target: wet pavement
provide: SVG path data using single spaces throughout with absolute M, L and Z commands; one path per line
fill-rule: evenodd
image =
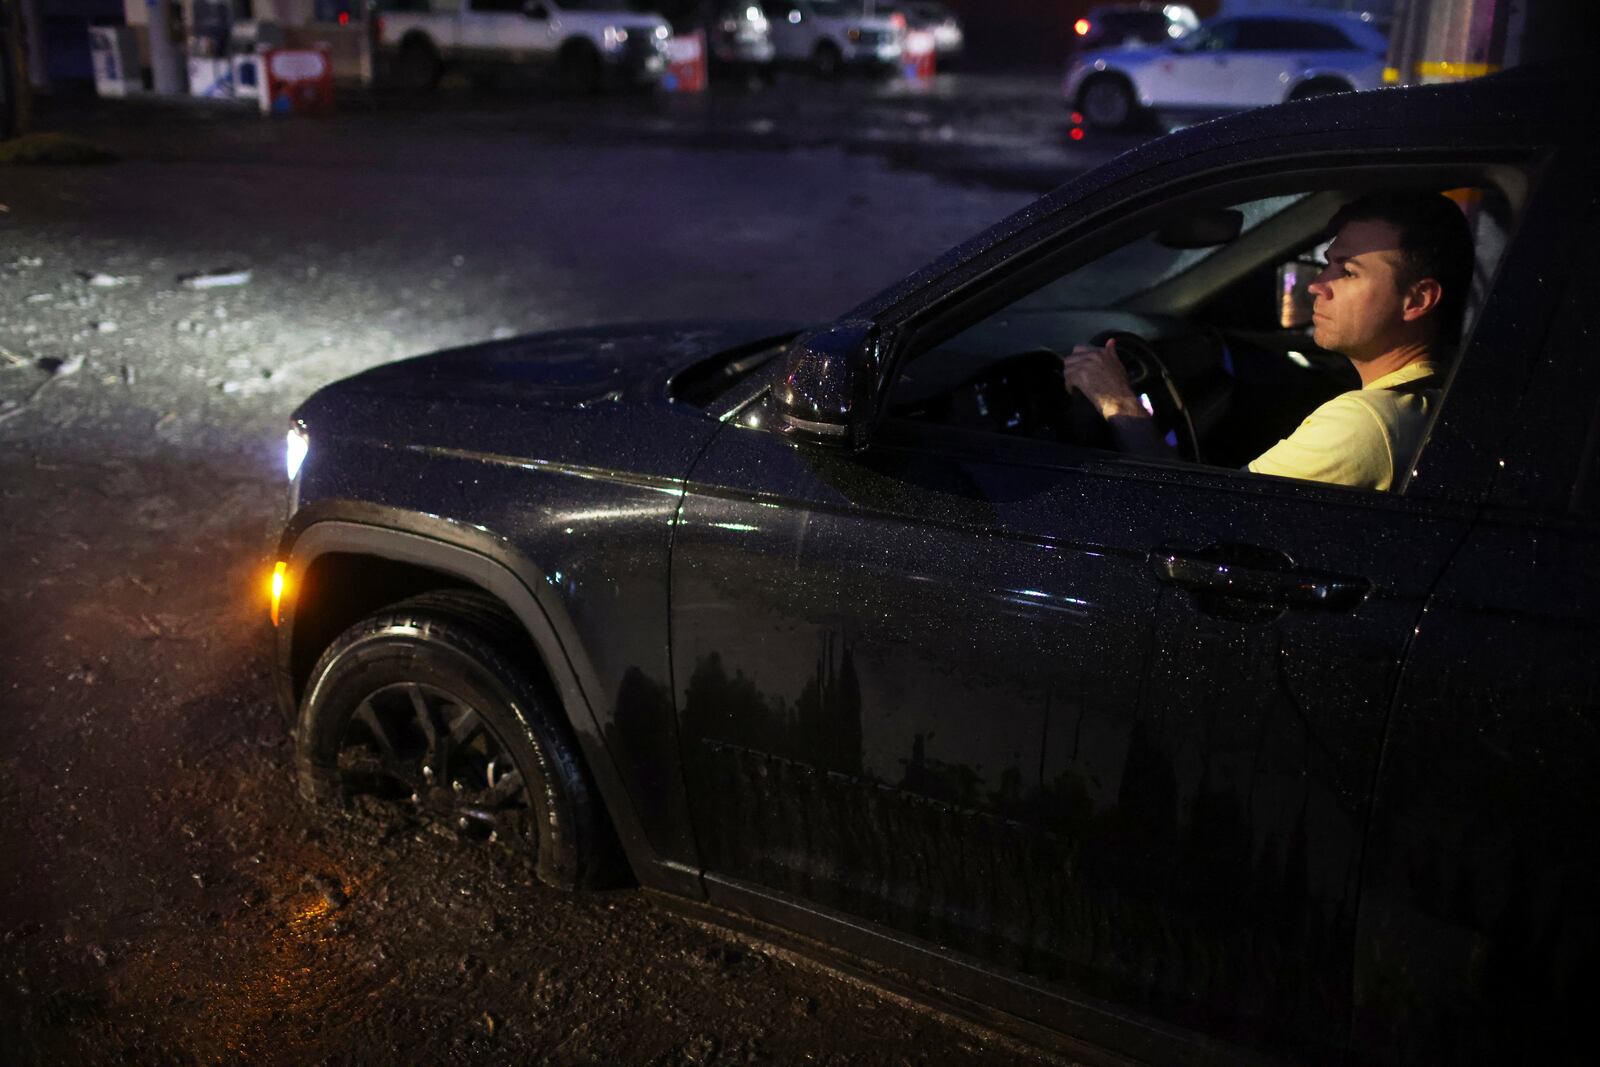
M 861 985 L 767 943 L 698 924 L 633 888 L 569 897 L 535 885 L 524 858 L 503 849 L 464 849 L 449 829 L 366 809 L 338 819 L 302 804 L 292 791 L 288 734 L 269 696 L 263 579 L 283 507 L 281 437 L 289 411 L 320 384 L 391 359 L 496 335 L 593 323 L 706 316 L 814 321 L 836 315 L 1109 149 L 1063 148 L 1050 79 L 946 79 L 919 93 L 883 84 L 814 85 L 784 78 L 773 91 L 566 101 L 510 90 L 486 96 L 457 87 L 422 102 L 390 95 L 348 96 L 333 117 L 281 120 L 187 104 L 44 100 L 40 125 L 90 139 L 120 157 L 108 166 L 0 168 L 0 800 L 12 814 L 0 827 L 0 1007 L 0 1062 L 990 1063 L 1048 1061 L 986 1030 Z M 207 270 L 234 274 L 233 284 L 204 288 L 179 279 Z

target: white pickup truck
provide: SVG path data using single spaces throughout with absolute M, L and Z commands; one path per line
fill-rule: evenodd
M 476 75 L 492 75 L 498 67 L 535 65 L 553 68 L 564 87 L 575 92 L 592 92 L 612 83 L 651 83 L 666 71 L 671 29 L 661 16 L 629 10 L 629 0 L 451 0 L 380 0 L 377 40 L 399 82 L 414 89 L 432 88 L 447 67 L 465 68 Z
M 846 66 L 885 68 L 897 65 L 902 60 L 906 21 L 886 0 L 761 0 L 779 62 L 808 64 L 822 77 L 834 77 Z

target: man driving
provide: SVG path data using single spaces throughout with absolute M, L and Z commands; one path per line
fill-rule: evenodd
M 1250 472 L 1382 490 L 1391 489 L 1416 454 L 1439 396 L 1441 370 L 1435 358 L 1457 342 L 1474 263 L 1471 233 L 1461 210 L 1450 199 L 1434 193 L 1380 192 L 1354 200 L 1335 213 L 1328 229 L 1336 235 L 1327 252 L 1327 265 L 1308 289 L 1314 298 L 1313 337 L 1318 346 L 1349 358 L 1360 378 L 1362 388 L 1340 394 L 1312 411 L 1293 433 L 1247 464 Z M 1079 345 L 1062 362 L 1067 389 L 1081 392 L 1107 421 L 1121 450 L 1146 455 L 1171 455 L 1148 412 L 1134 394 L 1111 341 L 1105 348 Z

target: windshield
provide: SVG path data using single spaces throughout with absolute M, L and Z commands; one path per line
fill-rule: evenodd
M 1081 269 L 1071 272 L 1018 301 L 1014 306 L 1021 310 L 1109 308 L 1117 306 L 1137 294 L 1182 273 L 1222 250 L 1226 245 L 1195 249 L 1173 249 L 1161 244 L 1151 232 L 1123 246 Z M 1303 194 L 1264 198 L 1234 205 L 1244 218 L 1241 234 L 1248 232 L 1302 198 Z

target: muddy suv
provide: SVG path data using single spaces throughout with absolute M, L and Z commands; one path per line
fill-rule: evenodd
M 666 72 L 670 27 L 660 16 L 632 10 L 624 0 L 383 0 L 377 24 L 378 47 L 400 83 L 414 89 L 431 89 L 447 68 L 462 68 L 477 79 L 488 79 L 507 67 L 534 67 L 553 72 L 568 90 L 585 94 L 616 83 L 654 83 Z
M 318 391 L 292 417 L 288 520 L 277 554 L 276 674 L 305 796 L 335 802 L 375 796 L 479 839 L 528 850 L 551 885 L 594 886 L 623 866 L 646 887 L 755 918 L 993 1009 L 1146 1063 L 1582 1063 L 1600 948 L 1596 695 L 1600 690 L 1600 372 L 1591 252 L 1600 238 L 1592 97 L 1546 81 L 1501 76 L 1460 85 L 1314 98 L 1223 120 L 1147 143 L 1062 187 L 831 324 L 806 329 L 704 322 L 575 331 L 500 340 L 381 366 Z M 1386 492 L 1248 473 L 1242 465 L 1355 379 L 1348 361 L 1320 349 L 1292 295 L 1340 207 L 1379 190 L 1449 192 L 1470 218 L 1478 255 L 1464 333 L 1431 406 L 1431 429 Z M 1064 392 L 1059 352 L 1107 331 L 1173 453 L 1144 459 L 1105 447 L 1106 422 Z

